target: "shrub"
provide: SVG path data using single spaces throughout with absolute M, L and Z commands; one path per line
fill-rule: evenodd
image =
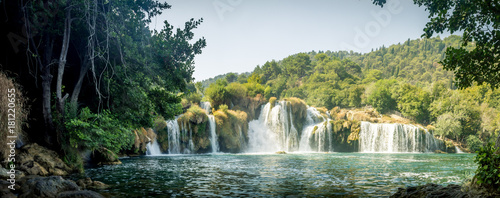
M 157 131 L 163 130 L 167 125 L 165 119 L 161 116 L 159 116 L 155 118 L 154 123 L 154 130 Z
M 66 129 L 68 130 L 69 134 L 70 145 L 75 148 L 85 148 L 94 150 L 102 146 L 116 153 L 122 149 L 129 149 L 133 143 L 134 137 L 132 130 L 121 124 L 123 123 L 107 110 L 105 110 L 99 114 L 92 113 L 88 107 L 87 108 L 82 109 L 78 117 L 70 120 L 65 123 Z
M 235 99 L 246 97 L 247 93 L 247 88 L 243 85 L 239 83 L 230 83 L 226 88 L 227 91 L 231 98 L 237 98 Z
M 190 102 L 192 104 L 196 103 L 199 104 L 202 99 L 202 95 L 198 93 L 194 92 L 191 93 L 186 96 L 186 100 Z
M 179 118 L 180 120 L 184 122 L 188 121 L 194 124 L 199 124 L 208 120 L 208 118 L 206 114 L 206 111 L 197 105 L 192 105 L 183 116 Z
M 477 183 L 486 187 L 493 188 L 500 190 L 500 169 L 497 164 L 500 164 L 500 155 L 496 153 L 498 149 L 493 144 L 489 143 L 484 147 L 480 148 L 474 160 L 478 165 L 476 172 Z
M 227 113 L 228 110 L 228 106 L 224 104 L 219 106 L 219 110 L 223 111 L 221 112 Z

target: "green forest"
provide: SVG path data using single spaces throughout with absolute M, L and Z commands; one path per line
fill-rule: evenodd
M 24 124 L 23 137 L 25 142 L 35 142 L 55 150 L 62 155 L 67 163 L 83 172 L 83 163 L 78 153 L 84 150 L 98 150 L 105 147 L 115 153 L 142 153 L 140 146 L 133 147 L 139 129 L 153 127 L 154 119 L 160 117 L 169 119 L 184 112 L 179 102 L 187 84 L 193 80 L 194 58 L 207 45 L 204 37 L 195 41 L 193 31 L 204 19 L 192 19 L 186 22 L 184 28 L 175 28 L 166 21 L 160 31 L 150 31 L 148 26 L 151 22 L 152 18 L 170 8 L 169 4 L 151 0 L 139 1 L 69 1 L 52 2 L 36 1 L 29 1 L 24 4 L 17 1 L 5 1 L 1 3 L 14 8 L 21 8 L 7 10 L 6 16 L 16 16 L 18 20 L 30 19 L 20 23 L 16 20 L 6 20 L 2 32 L 9 37 L 1 45 L 10 48 L 1 63 L 3 72 L 22 87 L 18 90 L 18 107 L 24 101 L 27 116 L 17 116 L 19 125 Z M 3 159 L 8 154 L 6 149 L 1 149 Z M 11 88 L 1 86 L 3 91 Z
M 231 73 L 211 84 L 204 91 L 205 97 L 215 108 L 223 104 L 230 106 L 232 102 L 242 97 L 264 97 L 267 101 L 271 98 L 281 99 L 295 97 L 305 100 L 307 104 L 319 108 L 323 107 L 328 109 L 339 108 L 355 109 L 370 106 L 376 109 L 379 113 L 400 115 L 433 130 L 435 135 L 453 140 L 467 147 L 472 151 L 478 151 L 482 145 L 488 142 L 495 142 L 500 130 L 500 91 L 485 83 L 480 85 L 476 84 L 468 88 L 458 89 L 455 85 L 453 72 L 445 70 L 439 62 L 443 60 L 446 48 L 459 46 L 462 39 L 458 36 L 451 36 L 443 39 L 437 38 L 410 40 L 387 47 L 383 46 L 365 54 L 343 51 L 334 52 L 330 51 L 315 51 L 291 55 L 281 60 L 272 60 L 256 67 L 252 73 L 239 75 Z M 202 97 L 193 97 L 194 93 L 184 99 L 195 103 Z

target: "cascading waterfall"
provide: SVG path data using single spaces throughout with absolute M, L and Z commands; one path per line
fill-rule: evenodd
M 308 107 L 306 120 L 304 126 L 304 128 L 301 133 L 295 128 L 292 113 L 291 105 L 285 101 L 278 101 L 272 109 L 270 102 L 264 106 L 259 116 L 258 120 L 254 120 L 249 123 L 249 145 L 248 152 L 261 152 L 288 151 L 286 152 L 294 151 L 307 152 L 316 151 L 320 152 L 327 151 L 332 151 L 333 146 L 331 144 L 331 131 L 332 129 L 329 123 L 330 119 L 324 116 L 314 107 Z M 315 149 L 311 148 L 311 138 L 315 143 Z
M 271 104 L 269 102 L 263 107 L 258 119 L 249 122 L 249 145 L 248 152 L 273 152 L 278 150 L 289 151 L 297 150 L 299 145 L 298 138 L 298 132 L 292 124 L 292 117 L 290 109 L 288 106 L 286 101 L 276 102 L 275 106 L 271 108 Z
M 306 120 L 300 141 L 299 151 L 306 152 L 310 152 L 315 151 L 319 152 L 326 151 L 332 151 L 332 147 L 330 142 L 331 138 L 331 127 L 329 123 L 330 119 L 323 116 L 321 114 L 316 108 L 312 107 L 308 107 L 307 112 Z M 317 143 L 317 147 L 315 150 L 311 148 L 311 142 L 312 138 Z M 323 149 L 327 145 L 328 150 Z M 326 137 L 329 137 L 327 142 Z
M 166 121 L 167 125 L 168 135 L 168 146 L 169 144 L 168 153 L 171 154 L 179 154 L 180 152 L 180 135 L 181 129 L 180 131 L 179 125 L 177 121 L 177 117 L 176 119 Z
M 263 105 L 258 119 L 248 122 L 248 140 L 240 126 L 235 129 L 243 149 L 247 152 L 272 152 L 281 151 L 292 152 L 296 151 L 303 152 L 331 152 L 340 145 L 335 145 L 339 140 L 335 133 L 333 133 L 334 123 L 327 112 L 323 114 L 313 107 L 307 107 L 303 123 L 296 126 L 304 126 L 300 132 L 294 125 L 294 116 L 292 112 L 297 111 L 292 106 L 290 101 L 278 101 L 273 104 L 269 103 Z M 355 144 L 360 146 L 355 148 L 352 151 L 367 152 L 431 152 L 444 149 L 444 143 L 436 138 L 428 131 L 412 125 L 398 124 L 382 124 L 365 122 L 361 122 L 358 142 Z M 186 123 L 180 124 L 177 119 L 167 121 L 169 154 L 176 154 L 183 153 L 188 154 L 193 152 L 195 147 L 192 139 L 193 133 L 191 126 Z M 214 116 L 210 115 L 211 107 L 209 102 L 203 102 L 199 104 L 207 113 L 210 132 L 210 142 L 212 146 L 212 153 L 219 152 L 219 145 L 216 130 L 216 124 Z M 335 126 L 335 130 L 339 130 L 339 126 Z M 151 146 L 158 143 L 152 141 Z
M 442 142 L 434 138 L 431 133 L 418 127 L 412 125 L 396 124 L 378 124 L 366 122 L 361 122 L 361 130 L 359 136 L 359 152 L 386 152 L 390 153 L 395 152 L 432 152 L 441 148 L 443 144 Z
M 210 139 L 212 147 L 212 153 L 215 153 L 219 151 L 218 136 L 217 138 L 216 129 L 215 117 L 209 114 L 211 111 L 211 106 L 210 102 L 201 102 L 200 105 L 201 108 L 205 110 L 209 119 L 210 131 L 210 135 L 211 135 Z
M 457 146 L 455 146 L 456 152 L 457 153 L 464 153 L 464 152 L 460 150 Z
M 160 149 L 160 147 L 155 138 L 152 142 L 147 143 L 146 147 L 147 151 L 146 150 L 146 155 L 161 155 L 162 153 Z

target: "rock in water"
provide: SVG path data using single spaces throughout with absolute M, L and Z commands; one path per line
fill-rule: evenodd
M 284 151 L 277 151 L 276 154 L 288 154 Z
M 98 165 L 117 165 L 121 164 L 121 162 L 116 154 L 110 150 L 104 147 L 102 147 L 100 148 L 95 150 L 93 154 L 92 155 L 92 162 Z
M 52 197 L 57 197 L 58 194 L 65 191 L 73 191 L 80 190 L 77 184 L 69 180 L 65 180 L 60 176 L 52 176 L 48 177 L 35 177 L 25 182 L 21 187 L 22 192 L 19 197 L 22 198 L 31 198 Z
M 93 191 L 84 190 L 80 191 L 68 191 L 60 193 L 57 197 L 58 198 L 104 198 L 103 196 L 98 193 L 97 193 Z
M 78 186 L 79 186 L 83 189 L 104 189 L 108 187 L 109 186 L 99 181 L 92 181 L 91 178 L 88 177 L 84 179 L 81 179 L 76 182 Z
M 460 198 L 471 197 L 466 193 L 461 191 L 461 186 L 453 184 L 447 186 L 443 186 L 431 183 L 421 186 L 411 187 L 405 188 L 398 188 L 398 191 L 390 197 L 393 198 L 401 198 L 399 197 L 408 198 L 418 198 L 422 197 L 429 198 L 442 198 L 447 197 Z

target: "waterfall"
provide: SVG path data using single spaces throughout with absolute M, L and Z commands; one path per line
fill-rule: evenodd
M 212 147 L 212 153 L 214 153 L 218 152 L 219 148 L 218 142 L 218 138 L 216 132 L 216 126 L 215 117 L 212 115 L 208 115 L 209 120 L 210 130 L 211 137 L 210 139 Z
M 180 152 L 180 135 L 181 129 L 180 131 L 179 125 L 177 121 L 177 117 L 176 119 L 166 121 L 167 125 L 168 133 L 168 153 L 171 154 L 179 154 Z
M 269 102 L 263 107 L 258 119 L 254 120 L 249 123 L 249 135 L 248 152 L 266 152 L 285 151 L 316 152 L 333 151 L 333 147 L 331 144 L 331 135 L 332 130 L 329 119 L 324 116 L 314 107 L 308 107 L 304 127 L 300 134 L 296 127 L 295 129 L 291 106 L 287 101 L 280 101 L 275 103 L 274 108 Z M 310 147 L 314 144 L 314 148 Z
M 441 148 L 443 143 L 433 137 L 431 133 L 418 127 L 412 125 L 394 124 L 378 124 L 366 122 L 361 122 L 361 130 L 359 136 L 359 152 L 390 152 L 388 153 L 396 152 L 432 152 Z
M 332 141 L 332 129 L 329 118 L 322 115 L 316 108 L 312 107 L 308 107 L 307 112 L 306 120 L 300 141 L 299 151 L 304 152 L 313 152 L 311 151 L 318 152 L 333 151 Z M 311 148 L 311 145 L 315 146 L 317 148 Z
M 292 120 L 291 108 L 287 103 L 287 101 L 278 101 L 273 108 L 268 102 L 262 109 L 258 119 L 249 122 L 249 137 L 248 152 L 274 152 L 279 150 L 286 151 L 294 151 L 298 149 L 299 143 L 298 132 L 294 126 Z
M 219 151 L 218 136 L 217 138 L 216 129 L 216 125 L 215 118 L 214 116 L 209 114 L 211 111 L 211 106 L 210 102 L 200 102 L 200 107 L 205 110 L 208 117 L 209 118 L 210 132 L 211 137 L 210 138 L 212 150 L 212 153 L 215 153 Z
M 157 155 L 161 155 L 162 153 L 160 149 L 160 147 L 155 138 L 152 142 L 147 143 L 146 148 L 147 148 L 146 155 L 153 155 L 151 156 Z
M 206 111 L 207 115 L 211 113 L 211 106 L 210 102 L 200 102 L 200 107 Z
M 464 152 L 460 150 L 457 146 L 455 146 L 456 152 L 457 153 L 464 153 Z

